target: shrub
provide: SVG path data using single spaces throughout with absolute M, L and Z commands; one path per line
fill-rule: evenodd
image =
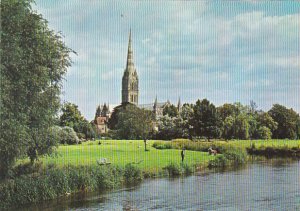
M 245 162 L 246 164 L 247 159 L 247 155 L 245 151 L 246 150 L 243 150 L 239 148 L 234 148 L 224 153 L 225 158 L 228 160 L 229 160 L 230 164 L 235 166 L 244 164 Z
M 13 176 L 16 177 L 23 175 L 30 174 L 38 172 L 42 172 L 43 168 L 42 162 L 36 162 L 32 164 L 31 162 L 27 162 L 27 163 L 20 164 L 16 166 L 13 170 Z
M 191 166 L 185 163 L 184 162 L 181 166 L 183 174 L 188 175 L 192 175 L 190 174 L 194 173 L 194 168 Z
M 62 128 L 61 135 L 61 141 L 60 139 L 61 144 L 70 144 L 68 145 L 77 144 L 79 142 L 79 138 L 78 138 L 76 133 L 73 129 L 73 128 L 66 126 Z
M 127 184 L 133 184 L 138 183 L 142 181 L 142 174 L 140 169 L 132 164 L 126 164 L 124 172 L 124 177 L 126 185 Z
M 179 165 L 174 163 L 172 163 L 168 164 L 166 167 L 162 168 L 165 169 L 167 172 L 169 176 L 177 176 L 181 175 L 181 170 Z
M 154 142 L 152 146 L 157 149 L 172 149 L 172 147 L 171 143 L 166 143 Z
M 272 135 L 272 134 L 271 130 L 267 127 L 265 126 L 263 126 L 259 128 L 258 131 L 259 138 L 267 140 L 271 139 Z
M 123 178 L 122 172 L 123 171 L 116 167 L 100 166 L 96 166 L 98 167 L 93 168 L 93 175 L 96 179 L 96 183 L 98 190 L 102 191 L 106 189 L 110 189 L 120 185 L 121 184 L 122 176 Z
M 211 168 L 223 168 L 227 166 L 228 164 L 228 159 L 223 155 L 217 155 L 214 159 L 209 161 L 208 167 Z

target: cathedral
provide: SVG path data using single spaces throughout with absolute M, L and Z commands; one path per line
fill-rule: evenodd
M 130 29 L 129 36 L 126 65 L 123 75 L 122 80 L 122 103 L 130 103 L 134 104 L 139 107 L 147 110 L 151 110 L 156 118 L 163 115 L 163 109 L 167 106 L 172 105 L 169 101 L 161 103 L 158 103 L 156 96 L 154 103 L 146 104 L 139 104 L 139 82 L 138 75 L 136 69 L 134 65 L 133 57 L 132 40 L 131 31 Z M 108 131 L 107 122 L 110 117 L 111 112 L 108 108 L 108 111 L 105 103 L 103 106 L 97 106 L 102 109 L 96 112 L 95 123 L 100 133 L 104 133 Z M 181 108 L 180 97 L 177 106 L 179 112 Z M 101 111 L 106 108 L 105 112 Z

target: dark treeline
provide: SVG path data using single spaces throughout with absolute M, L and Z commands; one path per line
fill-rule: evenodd
M 292 109 L 287 108 L 282 105 L 276 104 L 268 111 L 258 110 L 256 105 L 252 100 L 249 105 L 243 105 L 240 103 L 235 103 L 231 104 L 227 103 L 219 107 L 217 107 L 207 99 L 199 100 L 194 104 L 185 104 L 179 109 L 173 105 L 167 105 L 163 110 L 163 115 L 158 117 L 153 117 L 152 130 L 147 132 L 148 138 L 159 139 L 189 138 L 192 139 L 196 138 L 207 139 L 223 139 L 227 140 L 236 139 L 240 139 L 244 140 L 249 139 L 298 139 L 300 136 L 300 119 L 299 114 Z M 134 118 L 132 117 L 143 116 L 140 110 L 144 110 L 131 105 L 132 109 L 128 109 L 128 104 L 123 106 L 119 106 L 117 110 L 112 114 L 112 118 L 110 124 L 111 131 L 109 135 L 111 135 L 115 138 L 122 138 L 139 139 L 141 138 L 136 131 L 143 131 L 144 126 L 151 123 L 145 123 L 144 118 Z M 129 111 L 132 118 L 127 117 L 122 119 Z

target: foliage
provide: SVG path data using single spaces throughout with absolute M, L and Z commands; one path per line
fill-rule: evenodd
M 250 135 L 249 134 L 249 128 L 250 128 L 248 116 L 245 114 L 239 114 L 235 120 L 234 128 L 235 132 L 235 138 L 242 139 L 244 140 L 249 139 Z
M 233 139 L 231 138 L 235 137 L 235 133 L 234 129 L 235 119 L 233 116 L 227 116 L 224 121 L 223 124 L 222 133 L 222 137 L 226 139 L 226 140 Z
M 261 126 L 263 127 L 259 127 L 258 132 L 258 136 L 259 138 L 268 140 L 271 139 L 272 134 L 271 129 L 265 126 Z
M 215 159 L 209 161 L 208 167 L 211 168 L 224 168 L 230 166 L 238 166 L 246 163 L 247 159 L 247 155 L 245 150 L 240 148 L 232 148 L 228 149 L 222 154 L 216 156 Z
M 300 156 L 300 149 L 299 145 L 297 146 L 290 145 L 290 144 L 288 143 L 292 141 L 288 141 L 285 145 L 280 146 L 268 145 L 267 146 L 263 145 L 257 146 L 254 144 L 253 143 L 250 147 L 246 147 L 248 154 L 252 155 L 256 155 L 268 157 L 295 157 L 299 158 Z
M 147 140 L 151 134 L 150 134 L 153 130 L 153 124 L 152 115 L 151 111 L 141 109 L 135 106 L 130 106 L 125 109 L 119 112 L 117 115 L 118 122 L 115 128 L 117 132 L 119 138 L 124 139 L 140 139 Z
M 238 107 L 236 105 L 232 104 L 225 103 L 224 105 L 217 108 L 220 118 L 224 121 L 226 118 L 232 116 L 230 117 L 234 117 L 238 115 L 239 115 L 240 112 Z
M 111 117 L 108 122 L 108 125 L 111 130 L 115 130 L 118 123 L 118 114 L 123 111 L 132 107 L 135 107 L 135 105 L 130 103 L 123 103 L 120 105 L 115 107 L 111 115 Z
M 173 117 L 177 117 L 178 115 L 178 109 L 172 104 L 168 105 L 166 105 L 163 109 L 163 114 L 164 116 L 168 116 L 172 118 Z
M 152 146 L 157 149 L 172 149 L 172 147 L 171 142 L 167 143 L 158 142 L 154 142 Z
M 291 139 L 295 139 L 300 136 L 299 135 L 299 114 L 296 113 L 293 109 L 289 109 L 281 105 L 277 104 L 275 104 L 268 112 L 269 115 L 278 123 L 278 127 L 274 130 L 273 134 L 273 138 L 282 139 L 286 138 Z
M 79 140 L 77 136 L 77 135 L 73 129 L 73 128 L 66 126 L 65 127 L 64 126 L 60 132 L 60 143 L 63 144 L 67 144 L 71 145 L 74 144 L 78 144 Z
M 53 199 L 64 195 L 67 193 L 74 193 L 80 191 L 89 191 L 98 190 L 102 191 L 113 187 L 117 187 L 121 185 L 124 178 L 123 175 L 124 169 L 111 166 L 112 167 L 95 166 L 91 167 L 87 166 L 77 166 L 79 167 L 70 166 L 66 168 L 51 168 L 38 175 L 28 175 L 5 181 L 0 184 L 0 209 L 5 209 L 14 206 L 21 206 L 25 204 L 39 202 L 45 200 Z M 141 179 L 134 174 L 131 177 L 132 181 Z
M 99 104 L 96 109 L 95 117 L 94 120 L 94 124 L 95 122 L 96 124 L 97 118 L 101 116 L 101 108 Z
M 214 159 L 209 161 L 208 166 L 210 168 L 226 168 L 224 167 L 228 166 L 228 160 L 222 153 L 221 155 L 217 155 Z
M 167 115 L 159 118 L 158 117 L 157 123 L 158 131 L 156 135 L 156 138 L 159 139 L 170 140 L 176 138 L 183 137 L 184 133 L 183 131 L 184 129 L 183 123 L 184 125 L 184 123 L 181 117 L 171 117 Z
M 72 103 L 67 102 L 63 105 L 62 109 L 62 113 L 60 117 L 60 125 L 63 126 L 67 126 L 73 128 L 76 133 L 80 134 L 84 134 L 84 138 L 86 139 L 90 139 L 95 138 L 95 133 L 94 124 L 87 121 L 82 115 L 78 108 L 78 106 Z
M 191 121 L 191 125 L 193 126 L 193 131 L 195 136 L 205 137 L 209 139 L 219 137 L 220 133 L 220 120 L 216 109 L 215 106 L 206 99 L 202 100 L 203 101 L 198 100 L 193 108 L 194 112 L 194 115 Z
M 175 163 L 171 163 L 164 167 L 164 168 L 167 172 L 169 176 L 177 176 L 181 175 L 181 170 L 179 165 Z
M 61 110 L 62 112 L 61 116 L 60 117 L 60 125 L 62 126 L 66 126 L 71 127 L 75 130 L 78 129 L 80 122 L 84 121 L 84 118 L 78 108 L 78 106 L 72 103 L 67 102 L 66 104 L 65 102 Z
M 142 178 L 142 173 L 140 169 L 132 164 L 128 163 L 130 164 L 125 165 L 124 176 L 126 184 L 133 184 L 141 182 L 143 177 Z
M 46 138 L 49 130 L 54 123 L 56 114 L 60 105 L 60 101 L 59 96 L 63 77 L 71 63 L 69 55 L 72 50 L 66 47 L 61 38 L 61 35 L 54 32 L 49 29 L 46 20 L 40 15 L 35 13 L 31 8 L 30 3 L 33 1 L 27 0 L 18 1 L 16 0 L 3 0 L 1 3 L 1 69 L 1 82 L 0 86 L 1 94 L 0 102 L 1 106 L 0 113 L 1 122 L 0 129 L 0 171 L 2 176 L 7 176 L 11 167 L 17 158 L 27 155 L 33 160 L 37 159 L 38 155 L 51 153 L 54 142 Z

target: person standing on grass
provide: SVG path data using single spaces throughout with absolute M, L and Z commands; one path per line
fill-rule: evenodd
M 184 161 L 185 153 L 185 149 L 183 148 L 181 152 L 182 163 Z

